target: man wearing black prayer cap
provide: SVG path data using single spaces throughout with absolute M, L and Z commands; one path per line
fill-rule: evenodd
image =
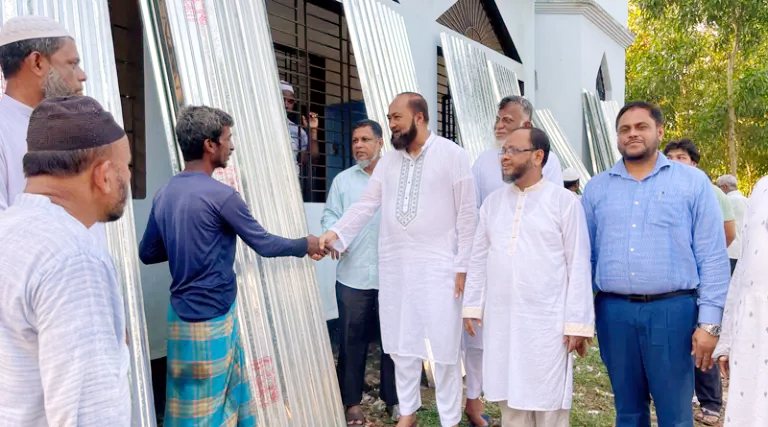
M 0 360 L 2 367 L 0 394 L 0 415 L 5 426 L 128 426 L 132 423 L 128 380 L 129 352 L 124 338 L 126 333 L 122 299 L 113 261 L 88 230 L 94 223 L 114 221 L 120 218 L 128 200 L 131 154 L 125 132 L 93 98 L 76 96 L 45 100 L 32 112 L 28 133 L 28 153 L 24 156 L 23 165 L 27 181 L 26 189 L 0 217 Z

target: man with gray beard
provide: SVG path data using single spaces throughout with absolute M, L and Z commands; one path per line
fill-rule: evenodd
M 63 96 L 81 95 L 86 75 L 80 67 L 80 58 L 74 40 L 63 26 L 57 22 L 43 16 L 27 15 L 10 19 L 0 29 L 0 68 L 7 82 L 6 90 L 0 101 L 0 211 L 7 209 L 13 202 L 16 196 L 24 191 L 26 180 L 22 166 L 22 160 L 27 151 L 27 130 L 32 112 L 44 99 Z

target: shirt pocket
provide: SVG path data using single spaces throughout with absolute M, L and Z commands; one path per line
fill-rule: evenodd
M 685 210 L 683 204 L 670 199 L 665 200 L 655 200 L 651 203 L 648 216 L 648 223 L 660 227 L 676 227 L 680 225 L 681 221 L 680 216 L 684 214 Z

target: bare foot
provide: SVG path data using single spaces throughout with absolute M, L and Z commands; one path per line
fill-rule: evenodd
M 465 413 L 472 425 L 479 426 L 486 426 L 489 424 L 482 417 L 485 411 L 484 405 L 481 399 L 466 399 Z
M 401 416 L 396 426 L 397 427 L 410 427 L 414 425 L 416 423 L 417 419 L 415 414 L 411 414 L 413 415 L 401 415 Z

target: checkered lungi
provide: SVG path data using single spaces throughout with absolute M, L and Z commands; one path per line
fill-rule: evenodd
M 252 427 L 256 425 L 256 418 L 252 407 L 243 351 L 240 340 L 235 304 L 234 303 L 227 314 L 204 322 L 187 322 L 178 317 L 173 308 L 169 306 L 168 317 L 167 387 L 166 409 L 163 423 L 165 427 L 194 427 L 203 426 Z

